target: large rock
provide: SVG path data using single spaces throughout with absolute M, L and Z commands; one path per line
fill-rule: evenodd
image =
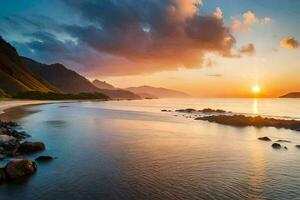
M 0 168 L 0 183 L 2 183 L 5 179 L 6 178 L 5 173 L 5 169 L 4 168 Z
M 23 159 L 13 159 L 9 161 L 5 168 L 6 178 L 9 179 L 16 179 L 24 177 L 32 174 L 35 173 L 36 169 L 37 169 L 36 164 L 34 161 Z
M 44 143 L 40 142 L 25 142 L 21 144 L 20 145 L 18 151 L 21 153 L 31 153 L 39 151 L 45 150 L 45 146 Z
M 274 149 L 280 149 L 281 147 L 281 145 L 277 143 L 273 143 L 272 146 Z

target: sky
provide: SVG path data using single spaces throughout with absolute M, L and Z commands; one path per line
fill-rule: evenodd
M 18 0 L 11 1 L 0 0 L 0 35 L 6 40 L 15 46 L 19 54 L 46 64 L 61 63 L 69 68 L 77 71 L 91 80 L 96 79 L 104 80 L 118 87 L 124 88 L 133 86 L 148 85 L 180 90 L 198 97 L 252 97 L 251 88 L 257 84 L 261 89 L 260 97 L 276 97 L 289 92 L 300 91 L 300 28 L 299 24 L 300 16 L 300 1 L 290 0 L 142 0 Z

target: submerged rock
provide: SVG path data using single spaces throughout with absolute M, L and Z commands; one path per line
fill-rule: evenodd
M 291 143 L 291 141 L 287 140 L 280 140 L 282 139 L 276 141 L 276 142 L 289 143 Z
M 257 139 L 264 141 L 273 141 L 268 137 L 260 137 Z
M 34 161 L 23 159 L 14 159 L 9 161 L 5 168 L 5 172 L 7 180 L 8 179 L 16 179 L 24 177 L 32 174 L 35 173 L 36 169 L 37 169 L 36 164 Z
M 52 156 L 40 156 L 35 159 L 35 160 L 39 162 L 41 162 L 50 161 L 54 159 Z
M 40 142 L 23 142 L 25 143 L 21 143 L 19 149 L 17 150 L 21 153 L 31 153 L 39 151 L 45 150 L 45 146 L 44 143 Z
M 280 149 L 281 147 L 281 145 L 277 143 L 273 143 L 272 146 L 272 148 L 276 149 Z
M 188 109 L 181 109 L 175 111 L 177 112 L 190 113 L 197 111 L 197 110 L 190 108 L 186 108 Z

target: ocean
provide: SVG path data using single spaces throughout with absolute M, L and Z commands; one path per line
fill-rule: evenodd
M 171 112 L 161 112 L 162 109 L 174 110 L 188 108 L 201 109 L 206 108 L 221 109 L 241 114 L 254 115 L 300 120 L 300 99 L 226 99 L 167 99 L 122 101 L 61 103 L 32 106 L 25 108 L 34 111 L 18 120 L 24 130 L 31 134 L 30 141 L 43 141 L 46 145 L 46 151 L 27 156 L 32 160 L 40 155 L 50 155 L 56 157 L 53 161 L 45 163 L 38 163 L 38 172 L 28 179 L 0 185 L 0 200 L 29 200 L 46 200 L 117 199 L 160 199 L 164 200 L 189 199 L 217 200 L 248 199 L 300 199 L 300 149 L 295 148 L 295 144 L 300 144 L 300 132 L 285 129 L 248 127 L 240 128 L 193 120 L 190 114 Z M 259 141 L 257 137 L 267 136 L 274 140 L 282 139 L 291 141 L 291 143 L 282 143 L 289 150 L 274 150 L 271 146 L 272 142 Z

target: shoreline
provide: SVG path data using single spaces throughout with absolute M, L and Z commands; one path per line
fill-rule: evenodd
M 46 101 L 40 100 L 16 100 L 7 99 L 3 100 L 0 100 L 0 120 L 9 121 L 14 121 L 18 119 L 31 113 L 33 112 L 25 109 L 25 108 L 37 105 L 49 104 L 58 103 L 68 103 L 77 102 L 79 101 L 71 100 L 62 101 L 48 100 L 44 100 Z

